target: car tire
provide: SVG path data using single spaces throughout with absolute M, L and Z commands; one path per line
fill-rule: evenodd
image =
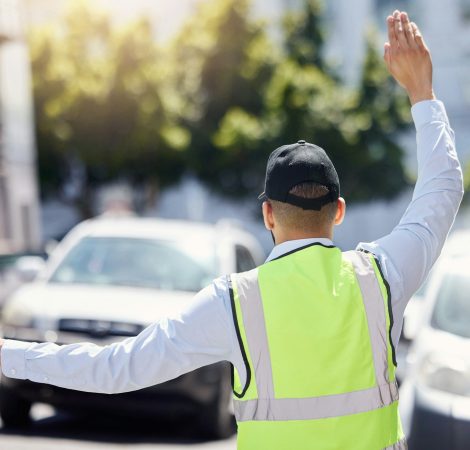
M 30 412 L 32 404 L 30 401 L 24 399 L 13 390 L 0 384 L 0 416 L 3 423 L 3 427 L 8 428 L 23 428 L 29 426 L 31 422 Z
M 217 393 L 213 401 L 202 410 L 200 414 L 200 429 L 204 437 L 211 439 L 227 439 L 235 433 L 236 428 L 234 418 L 230 410 L 231 392 L 230 383 L 225 383 L 223 379 L 219 385 Z

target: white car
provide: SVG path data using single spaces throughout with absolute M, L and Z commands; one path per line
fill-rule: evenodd
M 420 313 L 421 323 L 408 355 L 408 373 L 400 392 L 400 407 L 405 430 L 409 437 L 410 448 L 414 450 L 468 450 L 470 446 L 470 254 L 463 255 L 463 249 L 456 253 L 449 248 L 434 270 L 429 280 Z
M 174 312 L 216 277 L 223 274 L 248 270 L 263 262 L 264 253 L 254 237 L 240 228 L 225 222 L 214 225 L 165 220 L 134 218 L 98 218 L 78 224 L 56 248 L 34 282 L 23 286 L 7 300 L 2 313 L 3 336 L 7 338 L 38 342 L 53 342 L 64 344 L 86 341 L 105 345 L 137 334 L 153 322 Z M 166 416 L 196 413 L 201 420 L 201 427 L 213 436 L 226 436 L 232 429 L 232 418 L 228 407 L 230 402 L 230 370 L 227 362 L 200 369 L 166 383 L 140 391 L 111 396 L 78 392 L 4 377 L 0 385 L 0 414 L 5 426 L 21 426 L 29 423 L 29 411 L 33 402 L 42 402 L 68 409 L 102 411 L 117 414 L 162 414 Z
M 412 341 L 418 332 L 422 322 L 422 312 L 426 298 L 426 294 L 431 280 L 436 269 L 432 269 L 426 280 L 410 300 L 405 311 L 403 329 L 403 336 L 406 341 Z M 453 232 L 444 247 L 440 259 L 435 266 L 439 266 L 441 260 L 450 260 L 448 259 L 469 255 L 470 243 L 470 230 L 458 230 Z

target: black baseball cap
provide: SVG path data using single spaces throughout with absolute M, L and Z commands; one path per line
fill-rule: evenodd
M 301 140 L 294 144 L 282 146 L 273 151 L 268 158 L 265 182 L 265 191 L 257 198 L 275 200 L 291 204 L 306 210 L 320 210 L 324 205 L 337 200 L 340 194 L 340 185 L 338 175 L 332 162 L 324 150 L 318 146 Z M 329 192 L 322 197 L 314 198 L 304 198 L 288 193 L 293 187 L 306 182 L 315 182 L 328 188 Z

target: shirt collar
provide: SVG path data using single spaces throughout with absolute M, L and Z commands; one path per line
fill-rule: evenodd
M 314 243 L 318 243 L 326 246 L 330 246 L 334 245 L 330 239 L 326 238 L 309 238 L 305 239 L 300 239 L 287 241 L 275 246 L 271 252 L 266 260 L 268 262 L 281 256 L 287 253 L 291 252 L 300 248 Z

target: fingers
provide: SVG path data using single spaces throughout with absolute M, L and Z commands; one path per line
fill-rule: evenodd
M 388 36 L 389 42 L 391 46 L 396 47 L 398 46 L 398 42 L 395 33 L 394 21 L 394 17 L 390 15 L 390 16 L 387 17 L 387 22 Z
M 414 33 L 407 13 L 403 11 L 400 15 L 400 16 L 403 32 L 409 47 L 413 48 L 417 48 L 419 46 L 418 45 L 415 40 Z
M 419 29 L 415 23 L 410 21 L 407 13 L 394 10 L 393 15 L 387 16 L 387 25 L 389 42 L 391 51 L 397 50 L 399 48 L 405 49 L 414 48 L 414 49 L 419 48 L 423 50 L 427 50 L 426 45 Z
M 390 69 L 391 61 L 391 47 L 390 43 L 385 43 L 384 46 L 384 60 L 388 68 Z
M 427 50 L 427 46 L 426 45 L 419 29 L 417 25 L 413 22 L 410 23 L 413 32 L 414 38 L 415 41 L 418 47 L 422 50 Z
M 393 14 L 394 24 L 394 28 L 396 37 L 401 48 L 405 49 L 409 47 L 402 22 L 401 15 L 401 13 L 397 10 L 395 10 Z

